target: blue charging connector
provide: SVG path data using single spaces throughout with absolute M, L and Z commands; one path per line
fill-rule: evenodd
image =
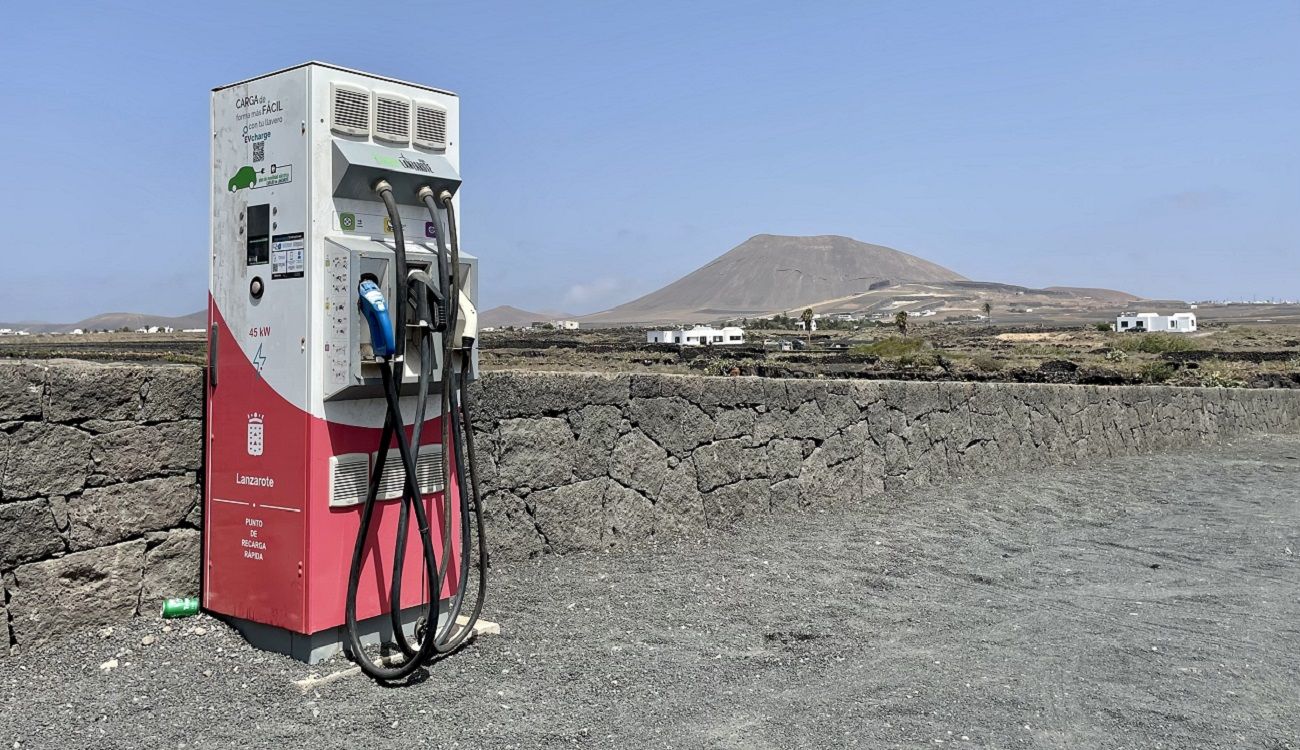
M 395 353 L 395 342 L 393 326 L 386 301 L 377 283 L 370 279 L 364 279 L 359 286 L 358 307 L 368 323 L 374 355 L 378 358 L 387 358 Z

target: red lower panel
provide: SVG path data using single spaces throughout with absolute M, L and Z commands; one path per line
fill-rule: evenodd
M 343 509 L 328 509 L 329 458 L 334 455 L 361 452 L 373 452 L 379 443 L 382 431 L 312 420 L 309 440 L 314 452 L 308 484 L 314 507 L 307 524 L 307 553 L 311 575 L 306 606 L 308 628 L 313 632 L 342 624 L 348 575 L 361 512 L 360 506 Z M 394 500 L 378 503 L 372 523 L 358 596 L 358 618 L 364 618 L 387 611 L 400 503 Z M 402 584 L 402 607 L 410 607 L 428 601 L 429 583 L 426 574 L 416 518 L 413 512 L 410 517 Z M 442 506 L 443 492 L 424 497 L 436 558 L 441 560 Z M 441 432 L 440 420 L 429 420 L 422 431 L 422 442 L 432 443 Z M 459 495 L 455 488 L 455 465 L 452 473 L 453 531 L 459 528 Z M 459 555 L 459 538 L 453 538 L 450 570 L 455 571 Z M 454 591 L 454 580 L 443 587 L 442 596 L 450 596 Z
M 204 607 L 213 611 L 302 633 L 316 632 L 343 624 L 348 571 L 362 508 L 329 509 L 329 458 L 334 455 L 377 450 L 379 429 L 333 424 L 317 418 L 288 402 L 261 378 L 210 301 L 210 319 L 218 325 L 219 352 L 217 385 L 209 391 L 207 434 L 208 443 L 204 525 L 205 545 Z M 358 597 L 358 617 L 363 619 L 387 612 L 399 503 L 389 500 L 376 507 Z M 427 585 L 417 527 L 412 516 L 404 566 L 402 607 L 411 607 L 427 601 Z M 441 552 L 441 492 L 424 499 L 438 556 Z M 437 419 L 425 424 L 425 442 L 436 440 L 441 428 Z M 453 539 L 452 572 L 459 558 L 458 539 Z M 454 582 L 443 586 L 442 596 L 453 594 Z M 458 502 L 453 475 L 452 503 Z M 450 529 L 460 527 L 457 511 Z

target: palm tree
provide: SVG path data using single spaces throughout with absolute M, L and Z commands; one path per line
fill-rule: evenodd
M 983 310 L 987 319 L 990 324 L 993 322 L 992 317 L 992 307 L 991 302 L 985 301 L 983 304 Z
M 894 322 L 903 337 L 906 337 L 908 325 L 908 314 L 906 310 L 901 310 L 894 316 Z
M 801 314 L 800 318 L 803 323 L 806 334 L 806 340 L 810 346 L 811 336 L 813 317 L 813 312 L 810 308 L 806 308 Z

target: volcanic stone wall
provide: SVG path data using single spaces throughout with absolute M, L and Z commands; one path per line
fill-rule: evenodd
M 0 577 L 9 643 L 38 644 L 62 633 L 155 611 L 164 597 L 195 594 L 199 575 L 200 496 L 197 479 L 201 458 L 202 373 L 194 367 L 0 362 Z
M 493 561 L 512 561 L 541 554 L 603 549 L 730 525 L 745 517 L 867 504 L 887 492 L 960 479 L 1195 445 L 1248 432 L 1290 430 L 1300 426 L 1300 393 L 1283 390 L 1210 389 L 708 378 L 692 376 L 498 372 L 486 375 L 472 390 L 474 425 Z M 193 367 L 0 362 L 0 578 L 9 643 L 25 646 L 141 615 L 153 616 L 162 598 L 198 593 L 203 373 Z
M 474 402 L 474 415 L 493 559 L 516 559 L 541 554 L 615 547 L 656 537 L 727 526 L 745 517 L 865 504 L 887 492 L 962 479 L 1084 461 L 1096 462 L 1127 454 L 1193 446 L 1248 432 L 1290 430 L 1300 426 L 1300 394 L 1287 390 L 905 382 L 499 372 L 485 378 Z

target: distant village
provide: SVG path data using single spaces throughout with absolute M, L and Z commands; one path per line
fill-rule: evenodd
M 665 343 L 686 346 L 737 345 L 746 343 L 745 331 L 776 329 L 805 331 L 830 330 L 853 330 L 876 326 L 897 326 L 897 312 L 870 312 L 814 313 L 806 320 L 794 310 L 764 318 L 742 318 L 729 320 L 721 327 L 699 324 L 646 331 L 646 343 Z M 1125 312 L 1118 315 L 1111 329 L 1121 331 L 1193 332 L 1198 331 L 1194 312 L 1163 315 L 1152 312 Z M 203 334 L 205 329 L 153 325 L 145 327 L 91 328 L 74 328 L 70 330 L 32 330 L 0 326 L 0 337 L 22 337 L 36 334 L 49 336 L 123 333 L 142 334 Z M 483 326 L 480 331 L 576 331 L 581 329 L 581 321 L 570 319 L 536 320 L 527 325 Z M 1188 304 L 1193 312 L 1200 306 L 1275 305 L 1300 305 L 1300 299 L 1280 299 L 1244 300 L 1204 300 Z M 958 325 L 988 321 L 990 315 L 950 315 L 942 321 L 944 325 Z M 940 310 L 923 308 L 906 312 L 908 319 L 924 319 L 938 316 Z M 1010 315 L 1033 314 L 1034 307 L 1011 304 L 999 312 Z M 784 349 L 801 348 L 801 341 L 764 341 L 766 345 Z
M 187 328 L 178 330 L 170 326 L 150 326 L 132 329 L 128 327 L 122 327 L 114 329 L 91 329 L 75 328 L 69 331 L 54 331 L 40 332 L 40 335 L 56 336 L 61 335 L 84 335 L 94 333 L 127 333 L 150 334 L 193 333 L 199 334 L 204 333 L 204 328 Z M 0 328 L 0 336 L 31 336 L 32 332 L 24 329 Z
M 894 326 L 905 332 L 910 319 L 935 317 L 938 313 L 933 309 L 876 313 L 838 313 L 822 315 L 806 308 L 800 315 L 779 314 L 766 318 L 744 318 L 727 321 L 728 325 L 689 324 L 672 328 L 658 328 L 645 331 L 645 343 L 685 347 L 738 346 L 757 342 L 747 341 L 746 332 L 769 330 L 795 330 L 810 334 L 820 328 L 828 330 L 860 330 L 864 328 Z M 1194 333 L 1199 329 L 1195 312 L 1182 312 L 1165 315 L 1153 312 L 1126 311 L 1117 315 L 1113 323 L 1098 323 L 1099 327 L 1114 331 L 1134 333 L 1154 332 L 1173 333 Z M 526 332 L 555 330 L 574 331 L 581 329 L 580 322 L 575 320 L 533 321 L 527 326 L 484 327 L 483 332 L 503 330 Z M 761 343 L 764 349 L 787 351 L 807 348 L 809 341 L 797 337 L 783 338 L 764 338 Z M 944 326 L 991 320 L 992 308 L 986 305 L 986 314 L 950 316 L 943 321 Z M 1032 308 L 1012 305 L 1005 312 L 1013 314 L 1033 313 Z M 1194 310 L 1199 305 L 1191 303 L 1190 308 Z M 841 341 L 830 346 L 843 346 Z

